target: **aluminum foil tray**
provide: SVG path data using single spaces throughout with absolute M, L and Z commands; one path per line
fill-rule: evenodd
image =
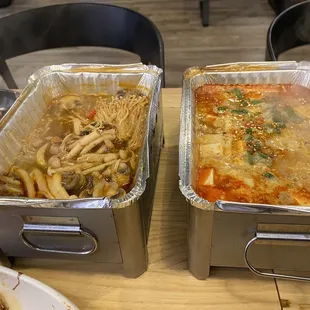
M 86 94 L 103 93 L 114 95 L 123 86 L 134 86 L 151 98 L 147 122 L 147 130 L 138 166 L 135 186 L 124 198 L 115 200 L 90 198 L 86 199 L 66 200 L 31 199 L 23 198 L 0 197 L 0 205 L 7 205 L 41 207 L 96 208 L 123 207 L 127 206 L 138 200 L 144 191 L 149 174 L 149 150 L 153 131 L 154 132 L 158 107 L 162 70 L 154 66 L 147 66 L 140 63 L 128 65 L 104 65 L 70 64 L 47 66 L 34 73 L 28 80 L 28 84 L 10 110 L 1 121 L 0 128 L 0 173 L 6 171 L 14 162 L 14 158 L 20 152 L 23 140 L 36 126 L 42 116 L 46 112 L 48 101 L 68 93 Z
M 93 198 L 70 200 L 29 199 L 25 198 L 0 197 L 0 253 L 10 257 L 23 258 L 59 259 L 64 260 L 100 262 L 107 264 L 105 268 L 111 264 L 120 266 L 125 276 L 135 278 L 144 272 L 148 265 L 147 243 L 155 191 L 156 179 L 163 138 L 163 125 L 161 95 L 161 69 L 154 66 L 147 66 L 139 63 L 130 65 L 107 65 L 69 64 L 44 67 L 29 78 L 28 84 L 11 108 L 0 122 L 0 174 L 13 164 L 13 159 L 20 151 L 23 138 L 32 131 L 47 108 L 47 102 L 54 98 L 68 93 L 87 94 L 101 93 L 114 94 L 121 88 L 136 87 L 150 98 L 145 139 L 141 151 L 134 187 L 123 199 L 113 200 L 102 198 Z M 97 263 L 99 273 L 102 265 Z
M 194 135 L 195 100 L 194 95 L 196 89 L 205 84 L 296 84 L 310 88 L 310 62 L 257 62 L 255 63 L 234 63 L 201 67 L 192 67 L 185 71 L 183 80 L 182 101 L 180 121 L 179 163 L 179 186 L 181 191 L 191 205 L 201 209 L 220 210 L 234 212 L 280 213 L 310 213 L 310 206 L 297 206 L 269 205 L 220 201 L 215 203 L 211 203 L 197 195 L 193 189 L 192 184 L 193 159 L 192 146 Z

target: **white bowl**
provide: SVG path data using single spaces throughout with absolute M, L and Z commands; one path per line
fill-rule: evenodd
M 65 297 L 53 289 L 44 284 L 25 275 L 5 267 L 0 267 L 0 299 L 8 306 L 10 310 L 80 310 Z

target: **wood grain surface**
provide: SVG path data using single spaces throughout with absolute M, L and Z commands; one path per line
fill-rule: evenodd
M 310 283 L 294 281 L 281 280 L 277 280 L 277 284 L 279 295 L 280 302 L 283 310 L 287 309 L 292 310 L 310 310 Z M 310 277 L 310 272 L 301 272 L 291 271 L 275 270 L 276 273 L 281 273 L 289 275 L 293 275 L 305 277 Z
M 165 133 L 166 145 L 162 152 L 157 185 L 148 247 L 150 264 L 147 272 L 137 279 L 128 279 L 119 274 L 120 270 L 116 267 L 112 268 L 106 264 L 76 263 L 52 260 L 24 259 L 18 259 L 14 268 L 45 283 L 58 290 L 83 310 L 137 309 L 164 310 L 184 309 L 188 310 L 209 309 L 237 310 L 242 309 L 272 310 L 281 309 L 274 280 L 260 278 L 244 269 L 222 268 L 212 268 L 210 277 L 205 281 L 196 280 L 187 270 L 186 221 L 185 201 L 178 188 L 178 141 L 181 89 L 164 89 L 163 94 Z

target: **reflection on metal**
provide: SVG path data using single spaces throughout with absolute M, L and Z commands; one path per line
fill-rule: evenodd
M 310 278 L 276 273 L 270 273 L 261 271 L 255 268 L 250 262 L 248 256 L 249 250 L 254 243 L 258 244 L 281 245 L 299 246 L 302 245 L 306 246 L 310 246 L 310 234 L 308 225 L 303 225 L 269 224 L 259 224 L 258 229 L 254 238 L 253 238 L 246 244 L 244 252 L 244 259 L 247 266 L 253 273 L 259 276 L 275 278 L 281 279 L 302 281 L 306 281 L 310 282 Z M 264 230 L 269 228 L 272 231 L 260 231 L 259 228 Z M 274 231 L 278 227 L 281 231 Z M 284 231 L 283 228 L 287 230 L 288 231 Z M 292 232 L 295 230 L 296 232 Z
M 19 234 L 21 239 L 26 246 L 34 250 L 44 252 L 56 253 L 67 254 L 84 255 L 88 255 L 94 253 L 98 247 L 96 238 L 90 233 L 84 230 L 80 226 L 72 225 L 52 225 L 46 224 L 48 225 L 40 224 L 24 224 L 23 228 Z M 76 236 L 85 237 L 91 240 L 92 246 L 87 250 L 76 250 L 58 249 L 46 248 L 39 246 L 35 245 L 28 240 L 26 236 L 27 233 L 34 233 L 38 234 L 39 233 L 43 235 L 57 235 Z

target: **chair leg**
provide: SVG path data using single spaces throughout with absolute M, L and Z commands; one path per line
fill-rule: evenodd
M 5 61 L 1 60 L 0 61 L 0 74 L 8 87 L 8 88 L 13 89 L 18 89 L 18 87 L 14 80 L 12 75 Z
M 204 27 L 209 25 L 209 0 L 200 0 L 200 12 L 202 23 L 202 24 Z

